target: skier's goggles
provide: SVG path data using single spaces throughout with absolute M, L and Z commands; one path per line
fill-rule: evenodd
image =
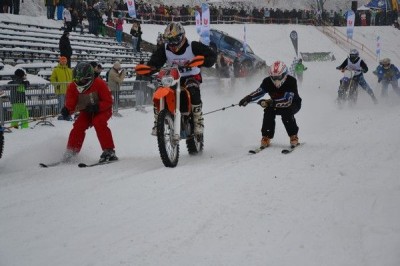
M 172 45 L 176 45 L 180 44 L 183 38 L 183 34 L 181 34 L 176 36 L 170 37 L 166 37 L 165 40 L 166 43 Z
M 91 78 L 82 78 L 80 79 L 74 79 L 75 84 L 78 86 L 83 86 L 87 84 L 89 81 L 90 83 Z
M 285 76 L 285 74 L 282 74 L 278 76 L 270 76 L 273 81 L 275 81 L 282 80 Z

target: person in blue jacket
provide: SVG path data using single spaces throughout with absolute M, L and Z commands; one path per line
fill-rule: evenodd
M 388 86 L 391 85 L 396 94 L 400 96 L 400 90 L 398 82 L 398 80 L 400 77 L 400 72 L 398 68 L 393 64 L 391 64 L 391 60 L 389 58 L 385 58 L 381 60 L 380 59 L 380 64 L 374 72 L 374 74 L 376 74 L 378 79 L 378 83 L 380 83 L 382 87 L 381 96 L 383 97 L 387 97 L 388 95 Z

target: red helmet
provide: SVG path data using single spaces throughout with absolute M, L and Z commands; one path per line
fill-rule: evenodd
M 277 88 L 279 88 L 285 81 L 287 76 L 288 70 L 286 64 L 281 61 L 277 61 L 273 62 L 268 71 L 268 73 L 272 81 Z

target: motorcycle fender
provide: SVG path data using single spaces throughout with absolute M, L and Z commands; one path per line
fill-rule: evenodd
M 165 102 L 167 107 L 169 111 L 173 114 L 175 113 L 175 91 L 168 87 L 160 87 L 154 92 L 153 97 L 153 102 L 158 111 L 160 111 L 160 99 L 165 98 Z

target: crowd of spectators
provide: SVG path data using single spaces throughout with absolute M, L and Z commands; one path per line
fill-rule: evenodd
M 239 22 L 260 23 L 294 23 L 319 25 L 326 24 L 336 26 L 346 26 L 346 9 L 336 11 L 332 10 L 294 9 L 290 10 L 277 8 L 251 6 L 249 3 L 238 3 L 234 5 L 221 5 L 217 3 L 210 3 L 210 17 L 211 23 L 235 23 Z M 103 26 L 107 25 L 113 27 L 115 22 L 114 19 L 121 15 L 129 22 L 133 22 L 128 14 L 127 4 L 122 0 L 43 0 L 47 9 L 47 18 L 52 19 L 63 20 L 63 12 L 64 8 L 69 9 L 71 13 L 73 29 L 82 25 L 82 20 L 87 19 L 89 23 L 89 31 L 95 35 L 104 33 Z M 197 6 L 181 5 L 177 5 L 151 4 L 144 0 L 137 0 L 135 3 L 138 19 L 145 23 L 165 24 L 171 21 L 179 21 L 185 24 L 194 24 L 194 15 L 196 10 L 201 12 L 201 7 Z M 356 11 L 356 15 L 355 26 L 384 25 L 398 25 L 398 11 L 374 9 L 363 11 Z M 18 13 L 20 0 L 0 0 L 0 12 Z

